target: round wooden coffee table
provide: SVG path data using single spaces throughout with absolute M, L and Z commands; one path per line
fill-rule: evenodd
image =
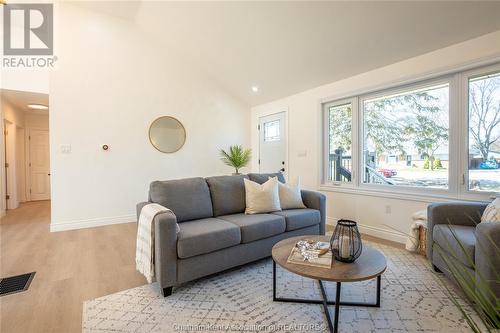
M 289 263 L 287 261 L 292 249 L 299 240 L 306 239 L 311 239 L 317 241 L 329 242 L 331 237 L 327 236 L 310 235 L 312 236 L 300 236 L 286 239 L 275 244 L 272 250 L 273 266 L 273 301 L 315 304 L 322 304 L 328 324 L 330 332 L 338 332 L 339 309 L 340 305 L 351 306 L 380 307 L 381 281 L 381 275 L 386 269 L 386 260 L 384 255 L 378 250 L 363 244 L 362 254 L 354 263 L 345 263 L 337 261 L 333 258 L 331 268 L 325 268 Z M 283 268 L 293 273 L 309 278 L 318 280 L 322 295 L 322 300 L 317 300 L 276 297 L 276 263 Z M 356 302 L 340 301 L 341 287 L 341 283 L 362 281 L 377 278 L 377 284 L 376 299 L 375 303 L 362 303 Z M 326 293 L 322 281 L 331 281 L 336 282 L 336 296 L 335 301 L 328 301 Z M 335 305 L 334 320 L 333 325 L 327 305 Z

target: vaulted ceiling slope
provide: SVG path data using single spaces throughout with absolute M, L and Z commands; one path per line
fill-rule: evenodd
M 137 1 L 122 3 L 88 2 L 87 7 L 133 21 L 159 43 L 164 43 L 173 51 L 199 69 L 205 72 L 235 95 L 251 105 L 260 104 L 435 50 L 495 31 L 500 30 L 500 1 L 396 1 L 344 2 L 286 1 L 266 2 L 260 1 L 236 2 L 159 2 Z M 251 86 L 259 86 L 259 93 L 252 92 Z

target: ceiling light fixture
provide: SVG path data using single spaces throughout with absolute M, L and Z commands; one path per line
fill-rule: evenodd
M 42 110 L 47 110 L 48 108 L 48 106 L 40 104 L 28 104 L 27 107 L 31 109 Z
M 259 90 L 260 89 L 256 86 L 252 86 L 251 89 L 254 93 L 257 93 Z

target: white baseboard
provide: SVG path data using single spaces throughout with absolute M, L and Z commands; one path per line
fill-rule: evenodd
M 127 215 L 111 217 L 98 218 L 77 220 L 60 222 L 51 223 L 50 228 L 50 232 L 55 232 L 71 230 L 96 227 L 116 224 L 136 222 L 137 218 L 136 215 Z
M 393 230 L 381 228 L 363 224 L 358 223 L 358 228 L 361 233 L 379 238 L 404 244 L 406 243 L 407 236 L 403 234 Z M 327 217 L 327 224 L 334 226 L 339 219 L 330 217 Z

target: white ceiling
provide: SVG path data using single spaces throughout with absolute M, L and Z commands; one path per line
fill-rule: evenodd
M 345 1 L 284 1 L 268 2 L 260 1 L 210 2 L 155 2 L 151 1 L 105 2 L 99 1 L 79 5 L 135 22 L 139 27 L 196 67 L 209 75 L 237 97 L 252 105 L 266 102 L 422 54 L 491 32 L 500 30 L 500 2 L 496 1 L 390 1 L 386 2 L 372 1 L 365 2 Z M 253 84 L 260 88 L 258 94 L 250 91 Z
M 13 105 L 16 109 L 32 114 L 48 114 L 49 110 L 32 110 L 27 107 L 28 104 L 40 104 L 44 105 L 49 106 L 49 96 L 46 94 L 35 93 L 31 92 L 11 90 L 4 89 L 0 89 L 0 100 L 4 100 L 8 102 Z

